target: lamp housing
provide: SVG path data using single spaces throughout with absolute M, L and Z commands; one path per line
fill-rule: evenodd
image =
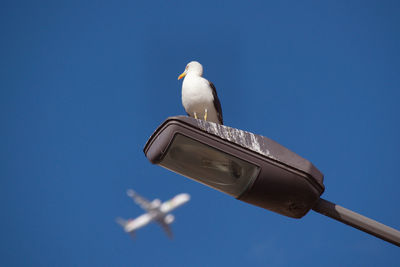
M 185 116 L 168 117 L 156 130 L 149 139 L 144 148 L 144 153 L 150 162 L 158 165 L 232 196 L 242 201 L 294 218 L 301 218 L 318 202 L 320 195 L 324 192 L 323 175 L 312 163 L 274 141 L 268 138 L 238 129 Z

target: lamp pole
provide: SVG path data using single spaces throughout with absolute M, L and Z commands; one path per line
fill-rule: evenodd
M 385 225 L 341 206 L 326 200 L 321 197 L 313 208 L 314 211 L 336 220 L 343 223 L 358 229 L 395 245 L 400 247 L 400 231 Z

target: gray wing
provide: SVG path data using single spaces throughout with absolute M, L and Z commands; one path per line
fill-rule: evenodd
M 213 100 L 214 106 L 217 112 L 218 120 L 219 120 L 221 125 L 223 124 L 223 118 L 221 105 L 217 94 L 216 89 L 213 83 L 209 81 L 208 80 L 210 87 L 211 87 L 214 100 L 214 102 Z
M 170 239 L 172 239 L 173 238 L 173 234 L 171 229 L 169 225 L 163 221 L 161 220 L 156 221 L 158 222 L 165 232 Z
M 127 190 L 127 195 L 133 199 L 135 203 L 139 205 L 139 206 L 145 210 L 148 210 L 151 206 L 151 202 L 138 194 L 134 191 L 134 190 L 131 189 Z

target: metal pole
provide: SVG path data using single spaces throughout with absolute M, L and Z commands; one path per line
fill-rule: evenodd
M 391 243 L 395 245 L 400 247 L 400 231 L 397 230 L 380 223 L 357 213 L 335 204 L 324 199 L 320 198 L 316 205 L 312 209 L 317 212 L 353 227 L 370 234 L 376 237 Z

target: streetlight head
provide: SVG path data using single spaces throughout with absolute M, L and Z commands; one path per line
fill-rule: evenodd
M 293 218 L 302 218 L 315 204 L 324 190 L 323 176 L 310 162 L 268 138 L 244 131 L 217 124 L 183 116 L 167 118 L 153 134 L 145 145 L 144 152 L 151 163 L 156 164 L 232 196 L 238 199 Z

